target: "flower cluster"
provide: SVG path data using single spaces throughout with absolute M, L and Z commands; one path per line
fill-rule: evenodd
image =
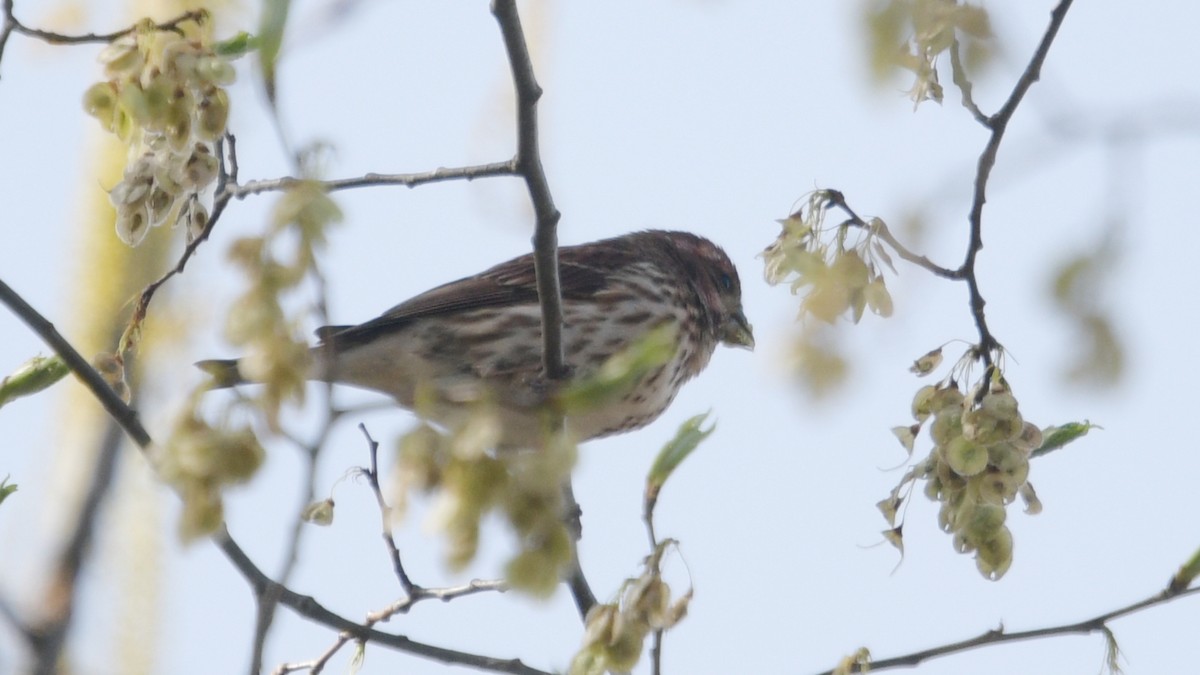
M 779 221 L 784 228 L 779 236 L 763 253 L 766 281 L 772 285 L 790 282 L 792 293 L 806 290 L 801 311 L 829 323 L 847 312 L 856 324 L 867 308 L 884 318 L 891 315 L 893 307 L 881 270 L 881 264 L 893 270 L 891 258 L 875 235 L 881 221 L 864 222 L 854 218 L 829 229 L 825 225 L 825 216 L 830 205 L 842 204 L 840 194 L 829 190 L 816 190 L 809 195 L 804 205 L 787 218 Z M 857 231 L 860 235 L 851 241 L 851 231 Z
M 632 670 L 642 655 L 645 638 L 651 631 L 670 629 L 684 618 L 693 595 L 692 588 L 674 600 L 668 585 L 663 579 L 660 571 L 662 555 L 676 542 L 667 540 L 658 545 L 646 561 L 643 573 L 638 577 L 625 580 L 615 602 L 595 605 L 586 615 L 583 645 L 572 661 L 569 671 L 570 675 L 602 675 L 607 672 L 627 672 Z
M 129 158 L 122 181 L 110 191 L 110 199 L 117 211 L 117 235 L 131 247 L 140 244 L 151 227 L 184 222 L 189 241 L 203 233 L 209 215 L 199 196 L 218 176 L 218 160 L 214 153 L 214 143 L 224 134 L 231 104 L 224 87 L 234 80 L 233 66 L 202 39 L 189 37 L 173 30 L 161 30 L 147 20 L 106 47 L 100 54 L 107 80 L 92 85 L 83 96 L 83 107 L 107 130 L 129 146 Z
M 913 72 L 915 79 L 908 93 L 915 106 L 926 100 L 942 102 L 943 94 L 936 66 L 937 58 L 963 36 L 965 39 L 967 65 L 978 65 L 989 57 L 985 40 L 991 36 L 990 20 L 986 9 L 952 0 L 888 0 L 877 4 L 866 16 L 870 33 L 871 60 L 876 76 L 881 79 L 897 67 Z
M 892 429 L 911 454 L 917 434 L 928 420 L 932 420 L 929 433 L 934 445 L 929 455 L 910 469 L 892 493 L 878 505 L 894 529 L 885 533 L 894 544 L 900 545 L 900 528 L 895 523 L 905 486 L 924 479 L 924 493 L 941 504 L 938 518 L 941 529 L 953 535 L 953 546 L 959 553 L 974 553 L 980 574 L 995 581 L 1003 576 L 1012 562 L 1013 537 L 1006 525 L 1006 507 L 1020 495 L 1029 514 L 1039 513 L 1042 507 L 1028 478 L 1030 454 L 1043 445 L 1043 431 L 1020 415 L 1017 399 L 995 367 L 968 395 L 953 380 L 919 389 L 911 405 L 916 424 Z M 921 374 L 930 370 L 920 360 L 914 368 Z
M 446 536 L 448 565 L 460 569 L 473 559 L 478 549 L 481 522 L 491 511 L 501 512 L 516 534 L 518 551 L 507 563 L 506 577 L 511 585 L 541 597 L 552 594 L 571 555 L 570 541 L 564 520 L 563 486 L 576 459 L 576 448 L 559 434 L 552 436 L 544 447 L 534 451 L 493 451 L 501 437 L 500 419 L 492 407 L 483 402 L 461 425 L 445 434 L 423 424 L 401 438 L 392 500 L 397 513 L 402 513 L 412 493 L 435 494 L 433 522 Z

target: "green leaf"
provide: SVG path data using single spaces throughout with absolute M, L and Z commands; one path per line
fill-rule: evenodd
M 1177 593 L 1187 589 L 1195 578 L 1200 575 L 1200 548 L 1192 556 L 1180 569 L 1174 576 L 1170 582 L 1169 589 L 1172 593 Z
M 646 495 L 648 501 L 656 500 L 659 491 L 673 472 L 698 446 L 706 438 L 715 430 L 715 423 L 707 429 L 701 429 L 701 425 L 706 421 L 710 413 L 706 412 L 688 419 L 681 425 L 674 438 L 664 445 L 655 460 L 647 476 Z
M 642 339 L 609 358 L 594 375 L 572 385 L 560 394 L 559 401 L 565 411 L 588 410 L 612 401 L 629 393 L 643 377 L 669 361 L 676 348 L 676 331 L 668 326 L 663 326 L 652 331 Z
M 31 359 L 21 366 L 9 376 L 0 381 L 0 407 L 18 398 L 37 393 L 49 387 L 64 377 L 70 372 L 68 367 L 59 356 L 47 357 L 38 356 Z
M 1093 428 L 1102 428 L 1086 420 L 1082 422 L 1073 422 L 1058 426 L 1050 426 L 1043 429 L 1043 444 L 1031 453 L 1031 457 L 1041 456 L 1058 449 L 1084 436 Z
M 235 59 L 259 48 L 260 44 L 260 38 L 245 31 L 241 31 L 235 35 L 225 40 L 217 42 L 213 45 L 213 49 L 216 54 L 223 57 L 231 59 Z
M 290 0 L 264 0 L 259 29 L 259 53 L 263 79 L 269 101 L 274 108 L 275 102 L 275 84 L 276 64 L 279 55 L 290 6 Z
M 9 475 L 2 480 L 0 480 L 0 503 L 2 503 L 8 496 L 17 491 L 18 487 L 16 484 L 8 484 Z

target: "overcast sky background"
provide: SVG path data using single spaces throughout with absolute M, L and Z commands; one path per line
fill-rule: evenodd
M 1200 173 L 1200 12 L 1193 3 L 1081 0 L 1072 8 L 1042 74 L 1010 126 L 991 184 L 978 270 L 992 331 L 1012 352 L 1007 374 L 1027 419 L 1045 425 L 1089 418 L 1105 429 L 1034 464 L 1031 475 L 1046 509 L 1035 518 L 1010 508 L 1016 559 L 1003 581 L 987 582 L 936 526 L 936 505 L 918 496 L 908 510 L 904 564 L 878 534 L 886 525 L 874 506 L 900 478 L 904 454 L 888 430 L 909 420 L 910 399 L 921 383 L 906 371 L 913 358 L 951 339 L 975 339 L 964 288 L 904 264 L 888 280 L 897 308 L 891 320 L 870 317 L 838 333 L 854 372 L 842 392 L 819 402 L 806 395 L 786 366 L 799 299 L 763 283 L 760 258 L 796 199 L 818 186 L 841 189 L 859 212 L 898 223 L 917 207 L 928 217 L 912 247 L 951 268 L 962 259 L 974 166 L 987 134 L 961 107 L 946 75 L 946 103 L 912 110 L 903 77 L 881 88 L 869 84 L 859 2 L 620 1 L 522 4 L 545 94 L 541 107 L 543 157 L 561 218 L 560 241 L 569 245 L 650 227 L 687 229 L 718 241 L 738 266 L 759 346 L 754 353 L 723 349 L 659 421 L 639 433 L 588 443 L 581 452 L 575 488 L 584 513 L 583 566 L 599 598 L 607 600 L 647 553 L 640 517 L 642 479 L 657 449 L 686 417 L 712 409 L 718 430 L 672 479 L 659 502 L 658 533 L 681 540 L 683 556 L 667 566 L 674 587 L 697 586 L 689 617 L 665 640 L 666 673 L 809 673 L 827 669 L 862 645 L 880 659 L 970 637 L 997 626 L 1019 630 L 1077 621 L 1153 594 L 1200 544 L 1195 505 L 1200 459 L 1194 439 L 1197 330 L 1195 192 Z M 329 2 L 297 2 L 280 76 L 281 106 L 290 138 L 335 147 L 330 178 L 505 160 L 514 148 L 509 76 L 496 23 L 480 2 L 363 2 L 336 28 L 319 27 Z M 80 109 L 79 96 L 99 75 L 95 47 L 51 48 L 13 35 L 0 66 L 0 276 L 57 324 L 68 324 L 80 195 L 100 188 L 83 160 L 99 129 Z M 361 322 L 411 295 L 528 251 L 532 219 L 518 181 L 498 179 L 424 187 L 357 190 L 335 196 L 346 215 L 324 260 L 334 323 Z M 255 610 L 246 584 L 207 541 L 182 548 L 171 531 L 178 500 L 161 486 L 156 505 L 164 545 L 157 673 L 245 672 Z M 39 597 L 53 502 L 51 467 L 57 413 L 66 384 L 0 410 L 0 469 L 22 487 L 0 510 L 0 594 L 22 606 Z M 566 590 L 546 604 L 510 594 L 422 604 L 383 627 L 421 641 L 565 670 L 582 632 Z M 174 408 L 199 375 L 189 365 L 198 358 L 233 355 L 221 339 L 224 308 L 242 283 L 222 254 L 234 237 L 261 232 L 274 196 L 235 201 L 186 274 L 170 283 L 195 335 L 160 368 L 167 383 L 148 392 L 143 414 L 151 434 L 164 437 Z M 378 513 L 366 486 L 343 483 L 334 526 L 309 532 L 292 588 L 355 620 L 395 599 L 399 592 L 378 537 Z M 1079 345 L 1046 296 L 1052 268 L 1073 251 L 1093 248 L 1113 215 L 1126 215 L 1104 299 L 1128 348 L 1127 378 L 1116 391 L 1069 388 L 1058 376 Z M 254 483 L 229 495 L 228 527 L 263 569 L 275 571 L 299 498 L 297 452 L 277 445 Z M 1113 623 L 1129 675 L 1179 672 L 1200 660 L 1200 600 L 1188 598 Z M 1092 634 L 995 647 L 928 662 L 917 673 L 1097 673 L 1105 656 L 1103 639 Z M 77 674 L 116 675 L 112 617 L 121 572 L 111 537 L 100 544 L 70 646 Z M 985 112 L 997 109 L 1043 34 L 1053 2 L 990 3 L 1001 52 L 975 92 Z M 480 561 L 459 577 L 441 569 L 441 541 L 422 528 L 419 508 L 396 534 L 413 579 L 430 587 L 498 573 L 510 536 L 497 522 L 486 530 Z M 232 94 L 242 180 L 288 173 L 245 60 Z M 367 457 L 356 421 L 386 442 L 412 425 L 410 414 L 389 410 L 343 424 L 320 461 L 323 490 Z M 266 665 L 315 658 L 336 636 L 280 609 Z M 47 349 L 11 315 L 0 319 L 0 373 Z M 362 673 L 466 673 L 371 645 Z M 1119 154 L 1090 135 L 1100 124 L 1128 116 L 1133 137 Z M 0 673 L 22 672 L 20 646 L 7 625 L 0 627 Z M 96 10 L 86 26 L 99 32 L 125 25 Z M 33 24 L 47 13 L 37 2 L 18 2 L 19 15 Z M 343 391 L 339 402 L 377 401 L 375 397 Z M 347 649 L 326 672 L 346 672 Z

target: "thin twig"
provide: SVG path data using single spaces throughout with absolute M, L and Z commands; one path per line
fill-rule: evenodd
M 1079 622 L 1010 633 L 1001 628 L 987 631 L 976 637 L 892 658 L 871 661 L 869 665 L 870 672 L 894 668 L 915 666 L 927 660 L 969 650 L 982 646 L 1073 634 L 1086 634 L 1108 631 L 1108 622 L 1176 599 L 1200 593 L 1200 586 L 1176 593 L 1165 590 L 1134 603 Z M 832 669 L 818 675 L 834 675 Z M 856 669 L 850 672 L 865 672 Z
M 512 165 L 525 181 L 535 212 L 534 256 L 537 287 L 542 313 L 544 374 L 551 380 L 563 379 L 568 373 L 563 354 L 562 337 L 563 317 L 557 253 L 557 225 L 561 215 L 554 204 L 540 156 L 538 134 L 537 107 L 542 91 L 536 80 L 531 59 L 514 0 L 493 0 L 491 9 L 500 27 L 512 73 L 516 97 L 517 121 L 517 151 Z
M 432 599 L 447 602 L 463 597 L 488 592 L 506 592 L 509 588 L 508 581 L 501 579 L 486 580 L 482 579 L 474 579 L 466 583 L 456 586 L 432 588 L 414 585 L 412 594 L 403 599 L 396 602 L 383 609 L 368 614 L 366 625 L 372 625 L 379 622 L 386 622 L 396 615 L 406 613 L 419 602 Z
M 963 278 L 958 270 L 954 270 L 938 265 L 925 256 L 917 254 L 908 249 L 898 241 L 883 222 L 877 219 L 872 222 L 868 222 L 858 215 L 848 204 L 843 193 L 837 190 L 826 190 L 830 206 L 838 207 L 849 216 L 849 223 L 855 226 L 867 230 L 888 244 L 902 259 L 919 266 L 941 277 L 958 280 Z
M 339 634 L 338 640 L 317 658 L 304 662 L 281 664 L 273 671 L 273 675 L 285 675 L 292 672 L 307 670 L 313 675 L 319 674 L 327 664 L 353 636 L 343 632 Z
M 301 441 L 297 438 L 288 438 L 306 454 L 305 473 L 303 492 L 299 500 L 301 504 L 289 535 L 281 568 L 276 576 L 280 585 L 287 585 L 300 559 L 299 553 L 304 533 L 308 531 L 307 524 L 301 515 L 304 507 L 313 501 L 316 490 L 318 457 L 341 414 L 333 408 L 329 389 L 331 385 L 324 386 L 325 393 L 324 402 L 325 418 L 315 439 L 307 443 Z M 250 670 L 255 673 L 261 672 L 266 642 L 275 617 L 278 597 L 265 596 L 259 599 L 259 611 L 256 621 Z
M 18 24 L 13 14 L 13 0 L 2 0 L 1 6 L 3 13 L 3 23 L 0 27 L 0 60 L 2 60 L 3 54 L 9 38 Z
M 137 30 L 137 25 L 109 33 L 90 33 L 79 35 L 67 35 L 26 26 L 14 16 L 14 0 L 3 0 L 0 8 L 3 12 L 4 23 L 0 31 L 0 57 L 1 59 L 9 37 L 14 32 L 55 45 L 69 45 L 110 43 Z M 173 19 L 153 25 L 156 30 L 178 30 L 179 24 L 189 21 L 202 22 L 208 19 L 208 12 L 204 10 L 192 10 L 181 14 Z
M 144 319 L 150 303 L 158 289 L 173 277 L 183 272 L 188 262 L 202 243 L 208 239 L 215 225 L 232 199 L 240 199 L 267 192 L 287 191 L 305 183 L 315 183 L 327 192 L 364 187 L 392 185 L 412 188 L 424 184 L 454 180 L 473 180 L 486 177 L 516 175 L 512 161 L 450 168 L 439 168 L 425 172 L 392 174 L 369 173 L 359 177 L 319 181 L 312 181 L 288 176 L 274 179 L 255 180 L 239 185 L 236 146 L 236 138 L 231 134 L 227 134 L 218 145 L 219 168 L 213 208 L 207 223 L 199 235 L 187 244 L 175 266 L 144 288 L 134 307 L 132 322 Z M 226 152 L 220 151 L 223 143 Z
M 329 610 L 310 596 L 299 594 L 285 587 L 279 587 L 279 602 L 306 618 L 350 634 L 353 638 L 383 645 L 445 663 L 465 665 L 496 672 L 513 673 L 520 675 L 546 675 L 544 671 L 527 666 L 518 659 L 500 659 L 452 650 L 414 641 L 402 635 L 390 634 L 356 623 Z M 275 585 L 248 557 L 223 528 L 213 535 L 213 539 L 248 582 L 256 594 L 264 592 L 267 586 Z
M 418 588 L 411 580 L 404 568 L 392 531 L 391 522 L 391 510 L 383 495 L 379 480 L 378 461 L 378 442 L 374 440 L 363 422 L 357 426 L 368 442 L 370 464 L 368 470 L 364 474 L 375 497 L 380 514 L 381 526 L 381 535 L 388 553 L 394 573 L 398 580 L 404 593 L 411 599 Z
M 970 229 L 970 239 L 965 259 L 958 271 L 968 285 L 971 309 L 981 339 L 977 346 L 978 354 L 986 366 L 992 366 L 992 351 L 998 348 L 999 344 L 988 328 L 984 311 L 985 301 L 980 293 L 975 264 L 978 253 L 983 248 L 982 235 L 982 213 L 986 198 L 986 189 L 1004 133 L 1016 109 L 1033 83 L 1039 79 L 1041 70 L 1053 42 L 1073 0 L 1062 0 L 1051 12 L 1051 20 L 1039 45 L 1008 98 L 997 113 L 986 119 L 985 124 L 991 131 L 991 135 L 979 159 L 974 185 L 974 195 L 969 217 Z
M 598 602 L 582 569 L 578 553 L 578 543 L 582 537 L 582 511 L 574 496 L 572 480 L 568 477 L 562 488 L 565 519 L 571 545 L 571 558 L 568 564 L 566 582 L 581 618 L 585 621 L 589 612 Z
M 965 67 L 961 59 L 959 42 L 956 37 L 952 43 L 950 49 L 952 76 L 953 82 L 960 89 L 962 100 L 962 105 L 969 110 L 974 118 L 981 124 L 988 126 L 988 118 L 981 110 L 973 99 L 972 91 L 972 84 L 967 75 Z
M 456 167 L 440 167 L 429 171 L 410 173 L 386 174 L 372 172 L 358 177 L 314 181 L 292 177 L 284 177 L 273 179 L 253 180 L 241 185 L 230 185 L 225 192 L 239 199 L 266 192 L 285 191 L 304 183 L 314 183 L 327 192 L 366 187 L 397 186 L 413 188 L 425 184 L 457 180 L 471 181 L 479 178 L 516 175 L 516 169 L 511 161 Z

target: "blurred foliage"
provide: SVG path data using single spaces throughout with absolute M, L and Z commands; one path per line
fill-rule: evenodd
M 666 540 L 658 544 L 644 563 L 642 575 L 624 580 L 614 602 L 594 605 L 585 618 L 585 630 L 582 646 L 573 659 L 568 672 L 572 675 L 602 675 L 607 672 L 628 672 L 636 666 L 642 655 L 646 637 L 653 631 L 668 630 L 676 625 L 685 617 L 693 595 L 692 587 L 678 597 L 672 598 L 670 586 L 662 579 L 661 564 L 665 552 L 678 546 L 674 540 Z
M 419 493 L 433 497 L 432 525 L 445 537 L 447 565 L 458 570 L 472 561 L 477 553 L 482 521 L 491 513 L 500 513 L 516 534 L 517 551 L 506 564 L 506 577 L 512 586 L 538 596 L 547 596 L 554 591 L 571 556 L 570 538 L 564 521 L 565 507 L 563 488 L 576 461 L 576 447 L 561 433 L 548 433 L 544 446 L 535 450 L 494 451 L 501 434 L 500 419 L 493 406 L 480 402 L 462 424 L 444 433 L 425 423 L 400 437 L 389 500 L 394 517 L 402 517 L 411 498 Z
M 1125 367 L 1125 348 L 1112 319 L 1108 314 L 1103 300 L 1107 284 L 1117 263 L 1117 253 L 1111 245 L 1102 244 L 1093 250 L 1073 255 L 1065 260 L 1054 270 L 1049 290 L 1052 301 L 1059 313 L 1074 324 L 1076 336 L 1071 350 L 1072 360 L 1063 370 L 1063 375 L 1069 382 L 1087 386 L 1115 386 L 1123 378 Z
M 863 16 L 868 36 L 869 61 L 875 81 L 881 84 L 888 82 L 892 73 L 899 69 L 913 73 L 913 82 L 907 93 L 914 103 L 914 108 L 924 101 L 931 100 L 940 103 L 944 97 L 938 71 L 938 58 L 950 49 L 960 50 L 964 66 L 969 70 L 980 69 L 990 58 L 991 25 L 987 10 L 982 7 L 950 0 L 869 0 L 864 4 Z

